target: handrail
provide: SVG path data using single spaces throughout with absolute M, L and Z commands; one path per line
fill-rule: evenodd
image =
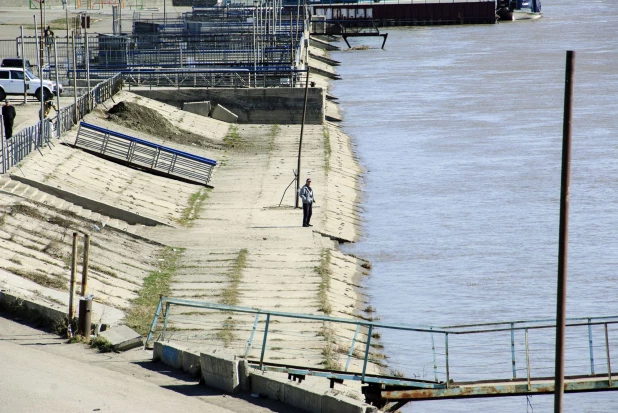
M 164 150 L 171 153 L 189 158 L 198 161 L 203 162 L 209 165 L 216 166 L 217 162 L 214 160 L 208 158 L 202 157 L 172 148 L 161 145 L 148 141 L 137 138 L 107 129 L 91 124 L 85 122 L 81 122 L 80 126 L 84 127 L 103 133 L 141 144 L 152 148 Z

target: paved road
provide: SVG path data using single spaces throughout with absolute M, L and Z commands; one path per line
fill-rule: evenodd
M 120 354 L 101 354 L 81 344 L 68 344 L 60 338 L 0 317 L 0 405 L 0 413 L 9 412 L 123 412 L 148 413 L 181 411 L 185 413 L 200 412 L 246 412 L 250 413 L 277 412 L 285 413 L 296 411 L 278 403 L 266 400 L 236 398 L 214 392 L 199 384 L 192 378 L 170 370 L 161 363 L 150 361 L 151 352 L 138 349 Z

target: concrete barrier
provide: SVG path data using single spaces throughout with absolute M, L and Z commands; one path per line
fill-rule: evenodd
M 200 115 L 206 117 L 208 117 L 211 111 L 211 105 L 210 101 L 204 101 L 200 102 L 182 102 L 182 110 L 192 113 Z
M 372 406 L 357 400 L 341 395 L 337 395 L 325 394 L 322 399 L 322 408 L 321 413 L 371 413 L 378 412 L 378 409 Z
M 238 123 L 238 116 L 219 104 L 217 104 L 212 111 L 211 116 L 212 118 L 229 123 Z
M 181 108 L 187 102 L 196 102 L 209 101 L 213 105 L 220 104 L 238 116 L 238 123 L 245 124 L 300 124 L 302 120 L 302 115 L 304 103 L 304 87 L 282 88 L 250 88 L 246 89 L 236 88 L 215 88 L 211 89 L 199 88 L 174 89 L 168 88 L 161 88 L 154 90 L 149 90 L 145 88 L 131 88 L 132 93 Z M 306 124 L 322 124 L 324 120 L 325 91 L 321 88 L 314 87 L 308 89 Z
M 253 372 L 250 374 L 251 384 L 251 389 L 252 393 L 267 397 L 272 400 L 285 401 L 285 389 L 287 384 L 287 380 L 278 379 L 278 378 L 270 376 L 266 376 L 259 372 Z
M 211 354 L 201 353 L 201 369 L 202 377 L 206 385 L 230 393 L 238 392 L 240 389 L 240 385 L 238 371 L 238 366 L 239 362 L 234 354 L 222 352 L 215 354 Z
M 287 383 L 285 386 L 285 403 L 306 411 L 319 413 L 323 412 L 322 402 L 325 396 L 322 391 L 321 392 L 293 381 Z
M 200 356 L 193 352 L 175 344 L 155 342 L 153 348 L 153 360 L 160 360 L 167 365 L 184 371 L 194 376 L 199 376 L 201 369 Z
M 234 354 L 222 350 L 208 354 L 202 352 L 199 357 L 202 377 L 207 386 L 231 393 L 242 391 L 260 395 L 276 401 L 280 401 L 301 410 L 312 413 L 373 413 L 380 412 L 377 408 L 341 394 L 332 394 L 333 390 L 328 391 L 313 388 L 304 383 L 289 380 L 283 376 L 272 373 L 265 373 L 250 368 L 246 360 L 238 360 Z M 153 350 L 153 360 L 160 360 L 167 365 L 190 372 L 195 366 L 197 355 L 176 344 L 155 342 Z

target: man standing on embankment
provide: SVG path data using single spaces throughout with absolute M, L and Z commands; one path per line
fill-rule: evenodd
M 300 196 L 303 203 L 303 227 L 311 227 L 310 221 L 312 214 L 312 206 L 315 201 L 314 198 L 313 192 L 311 188 L 311 178 L 308 178 L 305 185 L 301 188 L 300 192 Z

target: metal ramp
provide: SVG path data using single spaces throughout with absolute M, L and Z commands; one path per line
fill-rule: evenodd
M 150 172 L 179 179 L 184 181 L 206 185 L 210 180 L 213 168 L 217 165 L 216 161 L 136 138 L 83 122 L 81 121 L 74 146 L 97 155 L 144 169 Z

